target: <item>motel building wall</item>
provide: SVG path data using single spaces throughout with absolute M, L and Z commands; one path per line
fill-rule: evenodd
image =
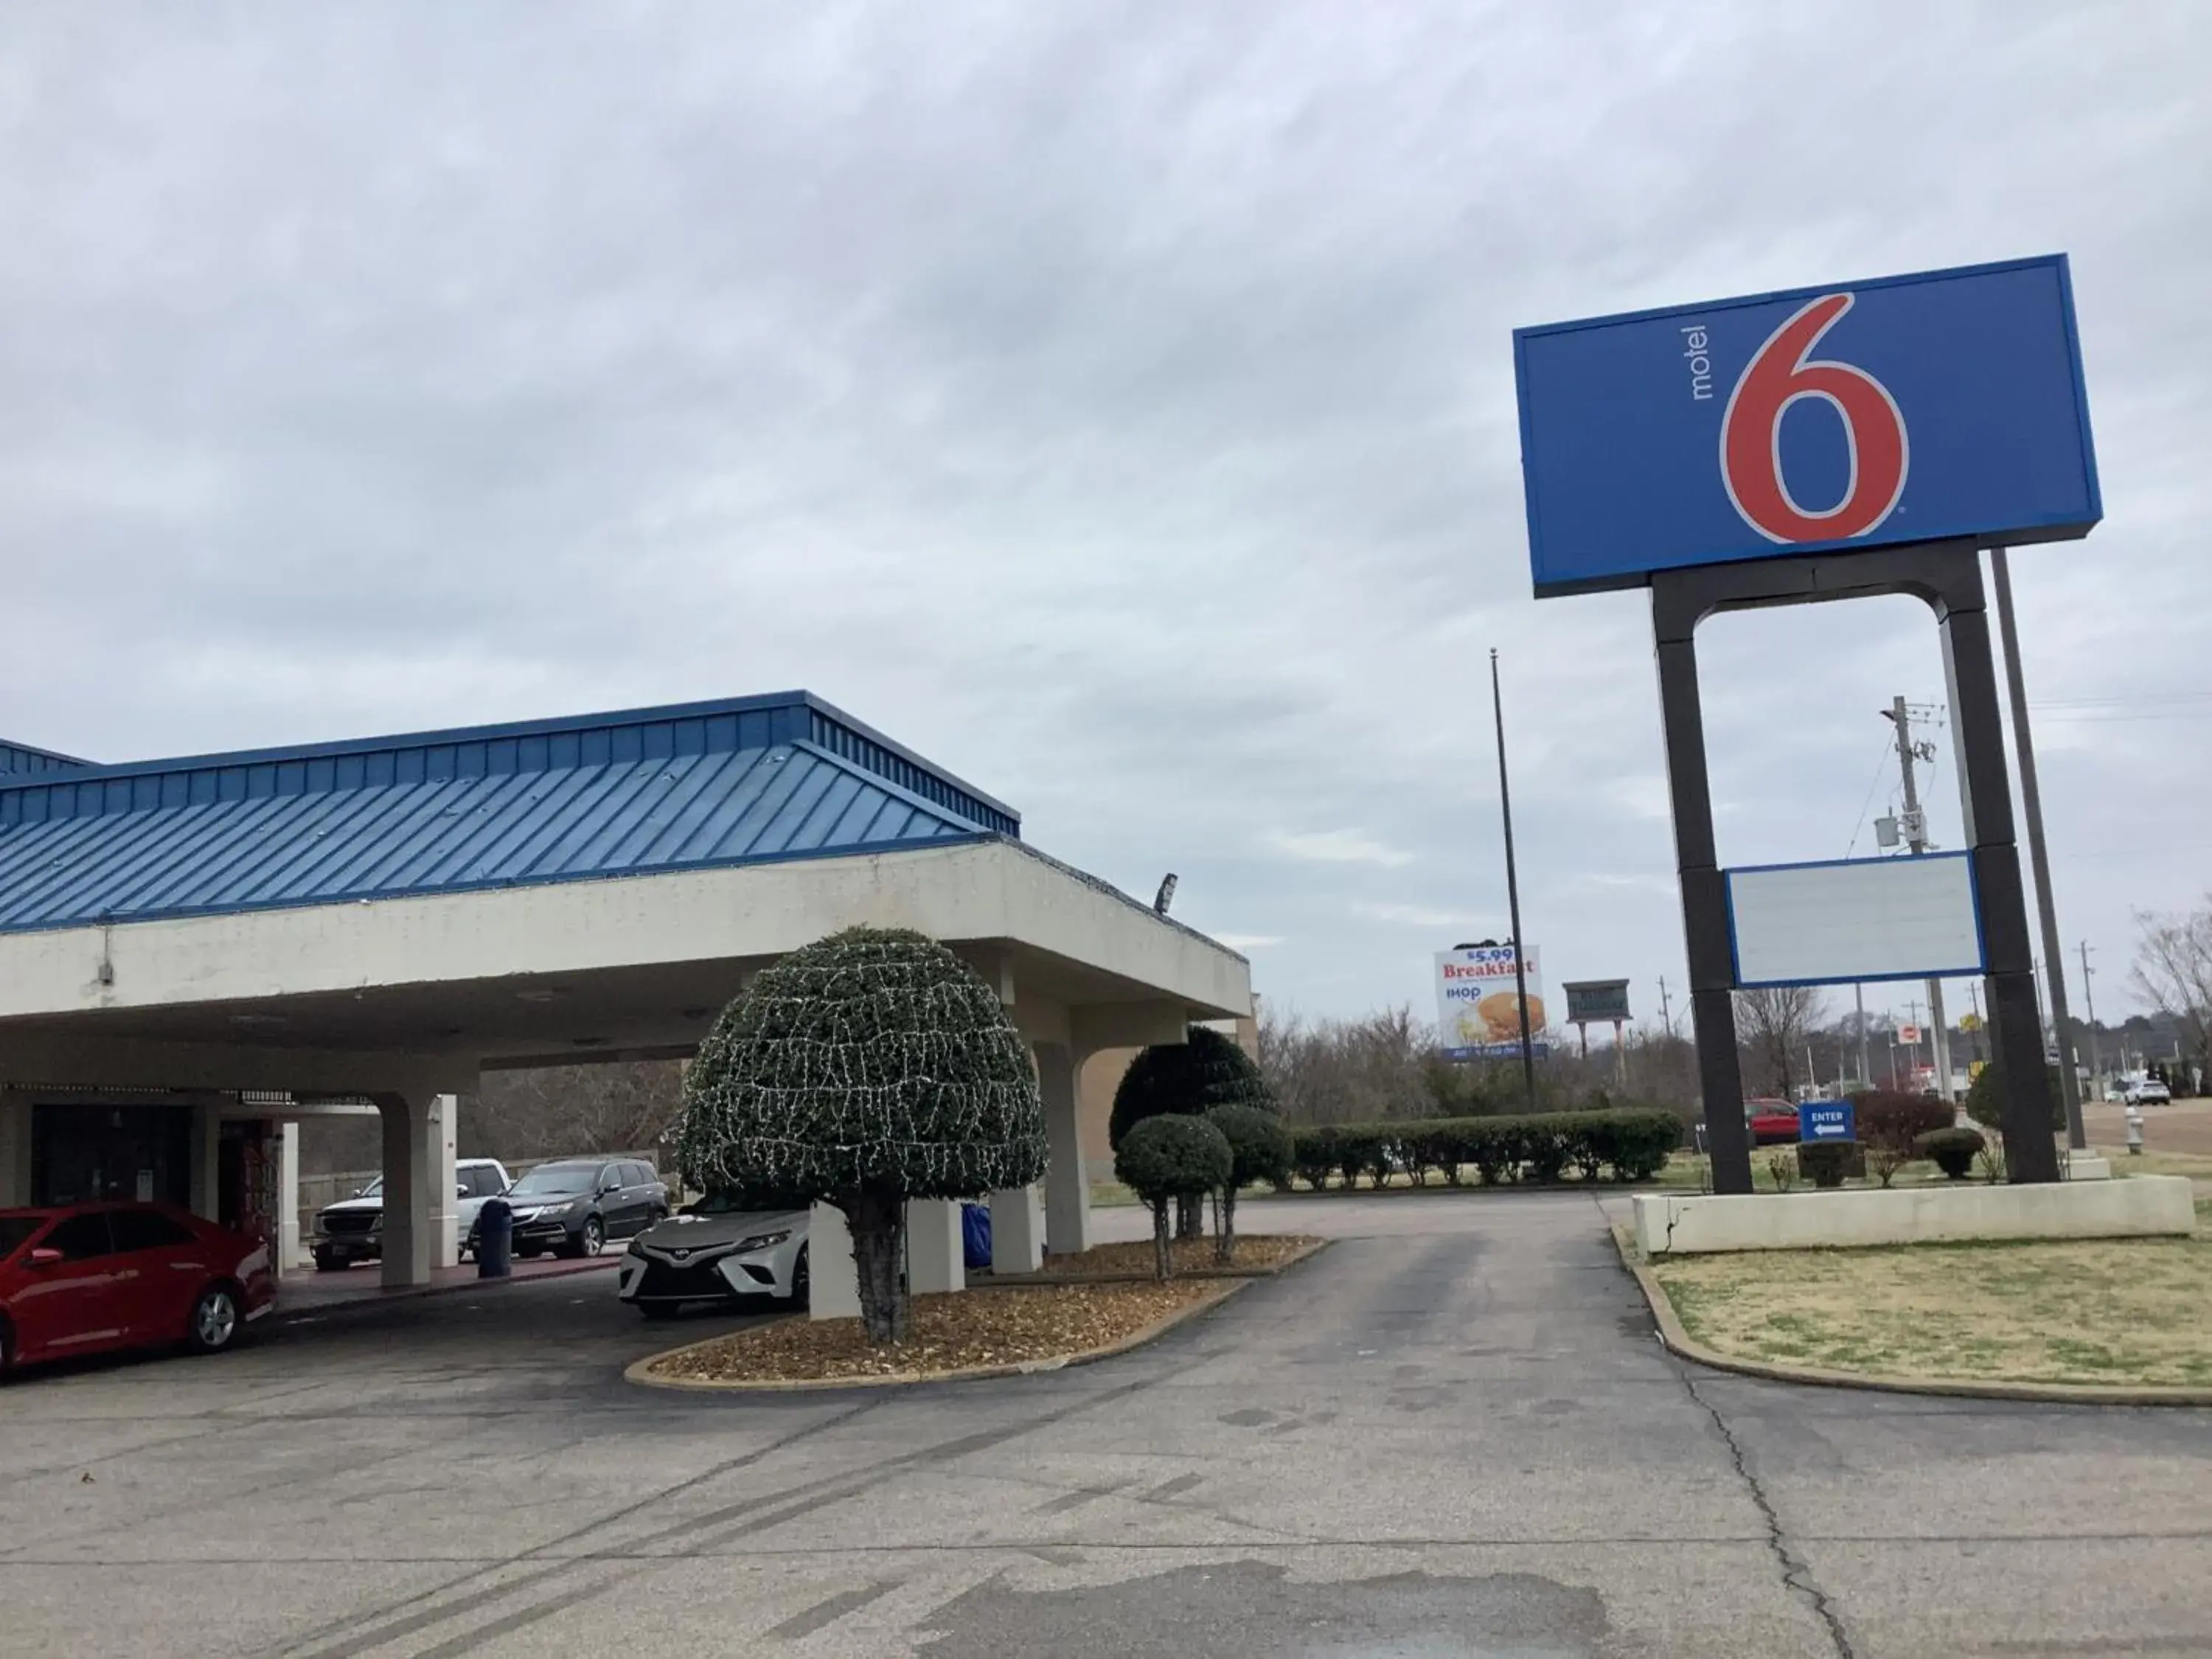
M 1027 845 L 1013 810 L 807 692 L 114 767 L 0 742 L 0 1206 L 105 1197 L 160 1199 L 261 1234 L 283 1267 L 298 1267 L 298 1125 L 321 1115 L 375 1115 L 386 1182 L 383 1279 L 415 1285 L 458 1255 L 453 1210 L 456 1103 L 486 1069 L 686 1056 L 750 977 L 790 950 L 850 925 L 908 926 L 945 941 L 993 984 L 1031 1048 L 1047 1110 L 1051 1165 L 1036 1188 L 992 1195 L 997 1263 L 1010 1272 L 1090 1243 L 1089 1190 L 1114 1084 L 1135 1048 L 1182 1039 L 1190 1021 L 1249 1021 L 1249 966 L 1241 956 Z M 959 1288 L 957 1206 L 915 1206 L 916 1289 Z M 817 1206 L 817 1316 L 851 1310 L 850 1262 L 836 1259 L 842 1218 Z

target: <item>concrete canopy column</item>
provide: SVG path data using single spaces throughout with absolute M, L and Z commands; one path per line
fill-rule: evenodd
M 431 1189 L 430 1223 L 431 1263 L 435 1267 L 458 1265 L 459 1241 L 458 1221 L 457 1162 L 458 1096 L 444 1092 L 434 1097 L 431 1124 L 433 1183 Z
M 1066 1043 L 1038 1042 L 1033 1045 L 1049 1145 L 1046 1181 L 1046 1246 L 1054 1255 L 1079 1254 L 1091 1247 L 1090 1193 L 1080 1141 L 1079 1067 L 1075 1052 Z
M 1038 1185 L 992 1193 L 989 1202 L 992 1227 L 992 1269 L 994 1273 L 1007 1274 L 1034 1273 L 1042 1266 L 1044 1230 L 1042 1196 Z
M 916 1199 L 908 1201 L 906 1217 L 908 1290 L 915 1294 L 965 1291 L 962 1204 L 955 1200 Z
M 860 1309 L 852 1238 L 843 1212 L 834 1205 L 817 1201 L 811 1206 L 807 1249 L 811 1286 L 809 1318 L 815 1321 L 860 1317 Z
M 424 1091 L 376 1094 L 381 1127 L 383 1189 L 381 1254 L 382 1283 L 388 1287 L 419 1285 L 429 1283 L 435 1245 L 435 1201 L 442 1174 L 447 1213 L 451 1214 L 451 1171 L 439 1170 L 443 1129 L 435 1092 Z
M 275 1126 L 278 1144 L 278 1205 L 277 1233 L 275 1243 L 276 1269 L 280 1278 L 296 1270 L 303 1262 L 301 1243 L 299 1188 L 300 1185 L 300 1127 L 296 1121 L 281 1121 Z

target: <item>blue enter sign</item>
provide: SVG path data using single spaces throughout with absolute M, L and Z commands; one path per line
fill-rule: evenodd
M 1798 1109 L 1801 1143 L 1827 1141 L 1851 1141 L 1856 1139 L 1855 1108 L 1849 1100 L 1837 1101 L 1812 1101 L 1801 1103 Z

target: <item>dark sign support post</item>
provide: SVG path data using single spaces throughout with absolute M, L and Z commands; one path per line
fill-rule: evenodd
M 1742 1194 L 1753 1192 L 1750 1131 L 1745 1117 L 1733 996 L 1735 976 L 1728 925 L 1725 884 L 1717 862 L 1694 640 L 1696 625 L 1707 612 L 1692 592 L 1704 572 L 1655 574 L 1651 584 L 1655 637 L 1665 746 L 1689 969 L 1691 1013 L 1714 1192 Z
M 1717 864 L 1694 645 L 1697 624 L 1717 611 L 1908 593 L 1929 604 L 1938 619 L 1957 748 L 1965 828 L 1984 938 L 1984 973 L 1995 1054 L 2003 1081 L 2001 1127 L 2011 1182 L 2052 1182 L 2060 1178 L 2042 1073 L 2042 1044 L 2021 865 L 2014 834 L 1990 626 L 1978 550 L 1971 539 L 1652 572 L 1653 620 L 1703 1100 L 1716 1193 L 1750 1193 L 1752 1176 L 1732 998 L 1736 981 L 1723 875 Z
M 1490 655 L 1504 832 L 1504 845 L 1513 948 L 1525 1098 L 1528 1109 L 1533 1115 L 1537 1109 L 1533 1042 L 1527 991 L 1526 947 L 1522 940 L 1517 890 L 1517 879 L 1497 649 L 1492 648 Z

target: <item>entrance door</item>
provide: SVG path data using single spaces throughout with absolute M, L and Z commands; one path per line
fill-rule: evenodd
M 64 1205 L 98 1200 L 155 1201 L 191 1208 L 191 1110 L 183 1106 L 70 1102 L 36 1103 L 33 1115 L 32 1202 L 37 1205 Z

